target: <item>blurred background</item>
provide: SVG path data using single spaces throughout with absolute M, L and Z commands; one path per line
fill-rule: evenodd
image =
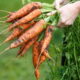
M 78 17 L 78 18 L 75 22 L 73 27 L 64 29 L 58 29 L 54 31 L 53 36 L 51 43 L 49 47 L 49 54 L 51 55 L 55 62 L 55 66 L 54 63 L 52 61 L 48 60 L 43 63 L 40 68 L 41 76 L 40 80 L 80 80 L 80 75 L 79 77 L 80 71 L 80 61 L 79 63 L 80 59 L 80 53 L 79 55 L 80 51 L 79 49 L 80 47 L 80 36 L 79 38 L 80 31 L 80 27 L 79 27 L 80 25 L 79 20 L 80 22 L 80 17 Z M 34 72 L 34 68 L 32 62 L 32 48 L 28 50 L 28 51 L 25 55 L 25 56 L 20 58 L 16 58 L 16 55 L 19 48 L 15 49 L 14 49 L 6 51 L 4 54 L 0 55 L 0 80 L 35 80 Z M 23 6 L 23 3 L 27 4 L 30 0 L 0 0 L 0 10 L 3 10 L 7 11 L 12 12 L 16 11 Z M 6 19 L 1 19 L 1 17 L 3 17 L 7 15 L 9 13 L 1 11 L 0 12 L 0 28 L 0 32 L 8 27 L 8 24 L 6 24 L 2 22 L 1 21 L 3 21 Z M 0 43 L 2 43 L 5 39 L 10 33 L 10 32 L 5 34 L 5 31 L 3 35 L 2 33 L 0 36 Z M 1 46 L 0 47 L 0 52 L 3 51 L 4 51 L 4 49 L 8 47 L 12 41 L 9 42 Z M 52 0 L 31 0 L 34 1 L 38 1 L 47 3 L 51 3 L 54 1 Z M 63 60 L 65 55 L 66 59 L 65 61 L 64 59 L 64 67 L 61 63 L 62 61 L 62 57 L 63 55 Z M 66 34 L 66 36 L 67 36 L 65 40 L 63 42 L 63 40 Z M 77 26 L 77 28 L 74 28 L 74 26 Z M 75 41 L 75 45 L 72 44 L 74 43 Z M 73 33 L 76 32 L 75 34 Z M 66 55 L 64 54 L 67 53 Z M 78 41 L 77 39 L 78 37 Z M 74 42 L 72 41 L 74 40 Z

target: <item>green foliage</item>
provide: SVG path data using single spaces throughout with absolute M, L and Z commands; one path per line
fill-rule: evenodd
M 56 63 L 56 66 L 49 65 L 49 67 L 50 67 L 51 71 L 47 74 L 50 75 L 50 77 L 47 77 L 47 79 L 46 80 L 80 80 L 80 16 L 78 16 L 78 18 L 75 20 L 74 24 L 72 26 L 69 26 L 69 27 L 65 28 L 62 30 L 65 33 L 62 35 L 61 40 L 61 41 L 59 36 L 61 36 L 60 34 L 61 32 L 58 31 L 59 32 L 59 36 L 58 36 L 58 34 L 56 34 L 57 38 L 54 35 L 53 38 L 55 38 L 55 40 L 52 41 L 56 44 L 57 42 L 60 42 L 57 44 L 57 46 L 55 46 L 54 44 L 51 43 L 52 44 L 52 50 L 51 50 L 51 47 L 50 47 L 50 51 L 52 51 L 51 53 L 53 53 L 53 55 L 54 56 L 53 59 L 55 59 L 55 62 L 58 63 L 58 67 Z M 61 63 L 59 64 L 58 62 L 60 61 L 61 62 L 61 58 L 60 57 L 62 57 L 62 56 L 65 57 L 64 65 L 60 65 Z M 60 52 L 58 52 L 58 49 L 57 52 L 56 52 L 55 48 L 56 49 L 56 47 L 58 47 L 60 49 Z M 59 44 L 63 42 L 63 45 L 62 46 L 61 45 L 58 47 Z M 57 55 L 57 52 L 58 52 L 58 55 Z M 61 56 L 59 54 L 61 54 Z M 55 57 L 57 57 L 56 59 Z M 53 73 L 51 73 L 52 71 Z M 56 55 L 55 52 L 56 52 Z M 64 37 L 64 39 L 63 38 Z M 55 42 L 55 41 L 57 41 Z M 63 47 L 61 48 L 61 47 Z M 53 51 L 55 51 L 53 52 Z M 60 52 L 62 52 L 60 53 Z M 59 38 L 59 39 L 58 38 Z M 60 40 L 60 41 L 59 40 Z M 55 46 L 55 47 L 54 46 Z M 59 59 L 60 58 L 60 59 Z

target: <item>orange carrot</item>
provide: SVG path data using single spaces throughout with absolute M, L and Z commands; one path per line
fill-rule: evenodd
M 27 29 L 36 23 L 36 21 L 31 21 L 31 22 L 23 24 L 20 25 L 20 26 L 23 30 Z
M 26 44 L 23 44 L 20 48 L 20 49 L 17 54 L 18 57 L 22 52 L 25 47 Z
M 51 59 L 52 61 L 52 59 L 49 54 L 47 50 L 44 50 L 43 55 L 47 58 Z
M 49 54 L 48 53 L 47 49 L 45 49 L 42 54 L 43 55 L 48 58 L 50 59 L 51 58 Z M 43 45 L 44 40 L 41 40 L 39 46 L 40 50 L 38 51 L 41 52 L 41 49 Z
M 30 23 L 20 25 L 21 27 L 20 29 L 19 27 L 14 29 L 13 32 L 4 42 L 7 42 L 14 39 L 16 37 L 20 35 L 24 30 L 28 28 L 34 24 L 35 24 L 35 21 L 33 21 Z M 22 29 L 21 30 L 21 28 L 22 28 Z
M 26 42 L 38 35 L 46 28 L 43 27 L 46 23 L 43 19 L 38 22 L 32 27 L 28 30 L 22 35 L 20 36 L 18 40 L 17 40 L 10 45 L 10 48 L 15 48 L 19 46 L 20 45 L 21 45 Z
M 42 46 L 41 51 L 42 54 L 44 50 L 49 46 L 52 36 L 53 26 L 48 26 L 46 30 L 45 35 Z
M 40 47 L 42 45 L 43 40 L 39 42 L 35 42 L 33 47 L 33 64 L 35 69 L 35 76 L 36 78 L 38 80 L 40 76 L 39 68 L 41 63 L 42 64 L 49 57 L 47 56 L 47 50 L 44 51 L 41 56 L 40 56 L 40 49 L 41 47 Z M 40 57 L 39 56 L 40 56 Z M 39 59 L 40 58 L 40 59 Z
M 18 18 L 20 18 L 26 15 L 35 9 L 43 7 L 42 6 L 40 2 L 33 2 L 31 3 L 30 3 L 26 5 L 22 8 L 16 12 L 10 15 L 10 16 L 6 22 L 10 22 Z
M 37 17 L 42 13 L 40 9 L 37 9 L 33 11 L 29 14 L 17 21 L 11 25 L 9 26 L 9 30 L 13 29 L 13 28 L 25 23 L 26 23 L 33 20 L 33 19 Z
M 35 72 L 36 79 L 39 80 L 40 74 L 39 69 L 36 69 Z
M 39 50 L 38 51 L 39 42 L 35 42 L 33 46 L 33 64 L 35 69 L 38 64 L 38 62 Z
M 41 54 L 39 65 L 43 63 L 46 59 L 46 56 L 42 55 Z
M 23 30 L 20 28 L 15 28 L 11 34 L 11 35 L 8 36 L 8 38 L 5 38 L 7 39 L 3 42 L 9 42 L 7 41 L 13 40 L 13 39 L 21 34 Z
M 39 48 L 39 42 L 36 41 L 33 46 L 33 64 L 35 69 L 37 67 L 37 69 L 35 71 L 35 76 L 37 80 L 38 80 L 40 76 L 39 67 L 38 62 L 39 52 L 38 48 L 39 50 L 38 46 Z M 38 65 L 38 67 L 36 66 Z
M 23 56 L 27 51 L 34 43 L 37 39 L 39 37 L 36 37 L 32 39 L 28 42 L 24 44 L 26 45 L 23 45 L 22 49 L 23 48 L 21 52 L 17 54 L 20 54 L 20 56 Z

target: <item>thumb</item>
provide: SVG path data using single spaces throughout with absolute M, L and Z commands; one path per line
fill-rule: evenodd
M 54 5 L 57 10 L 60 8 L 60 3 L 57 1 L 53 3 L 53 7 Z

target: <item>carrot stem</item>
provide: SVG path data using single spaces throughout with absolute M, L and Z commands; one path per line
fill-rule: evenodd
M 42 3 L 43 7 L 48 7 L 52 8 L 55 7 L 51 4 L 46 3 Z
M 51 10 L 53 9 L 41 9 L 42 13 L 49 12 L 53 11 Z

